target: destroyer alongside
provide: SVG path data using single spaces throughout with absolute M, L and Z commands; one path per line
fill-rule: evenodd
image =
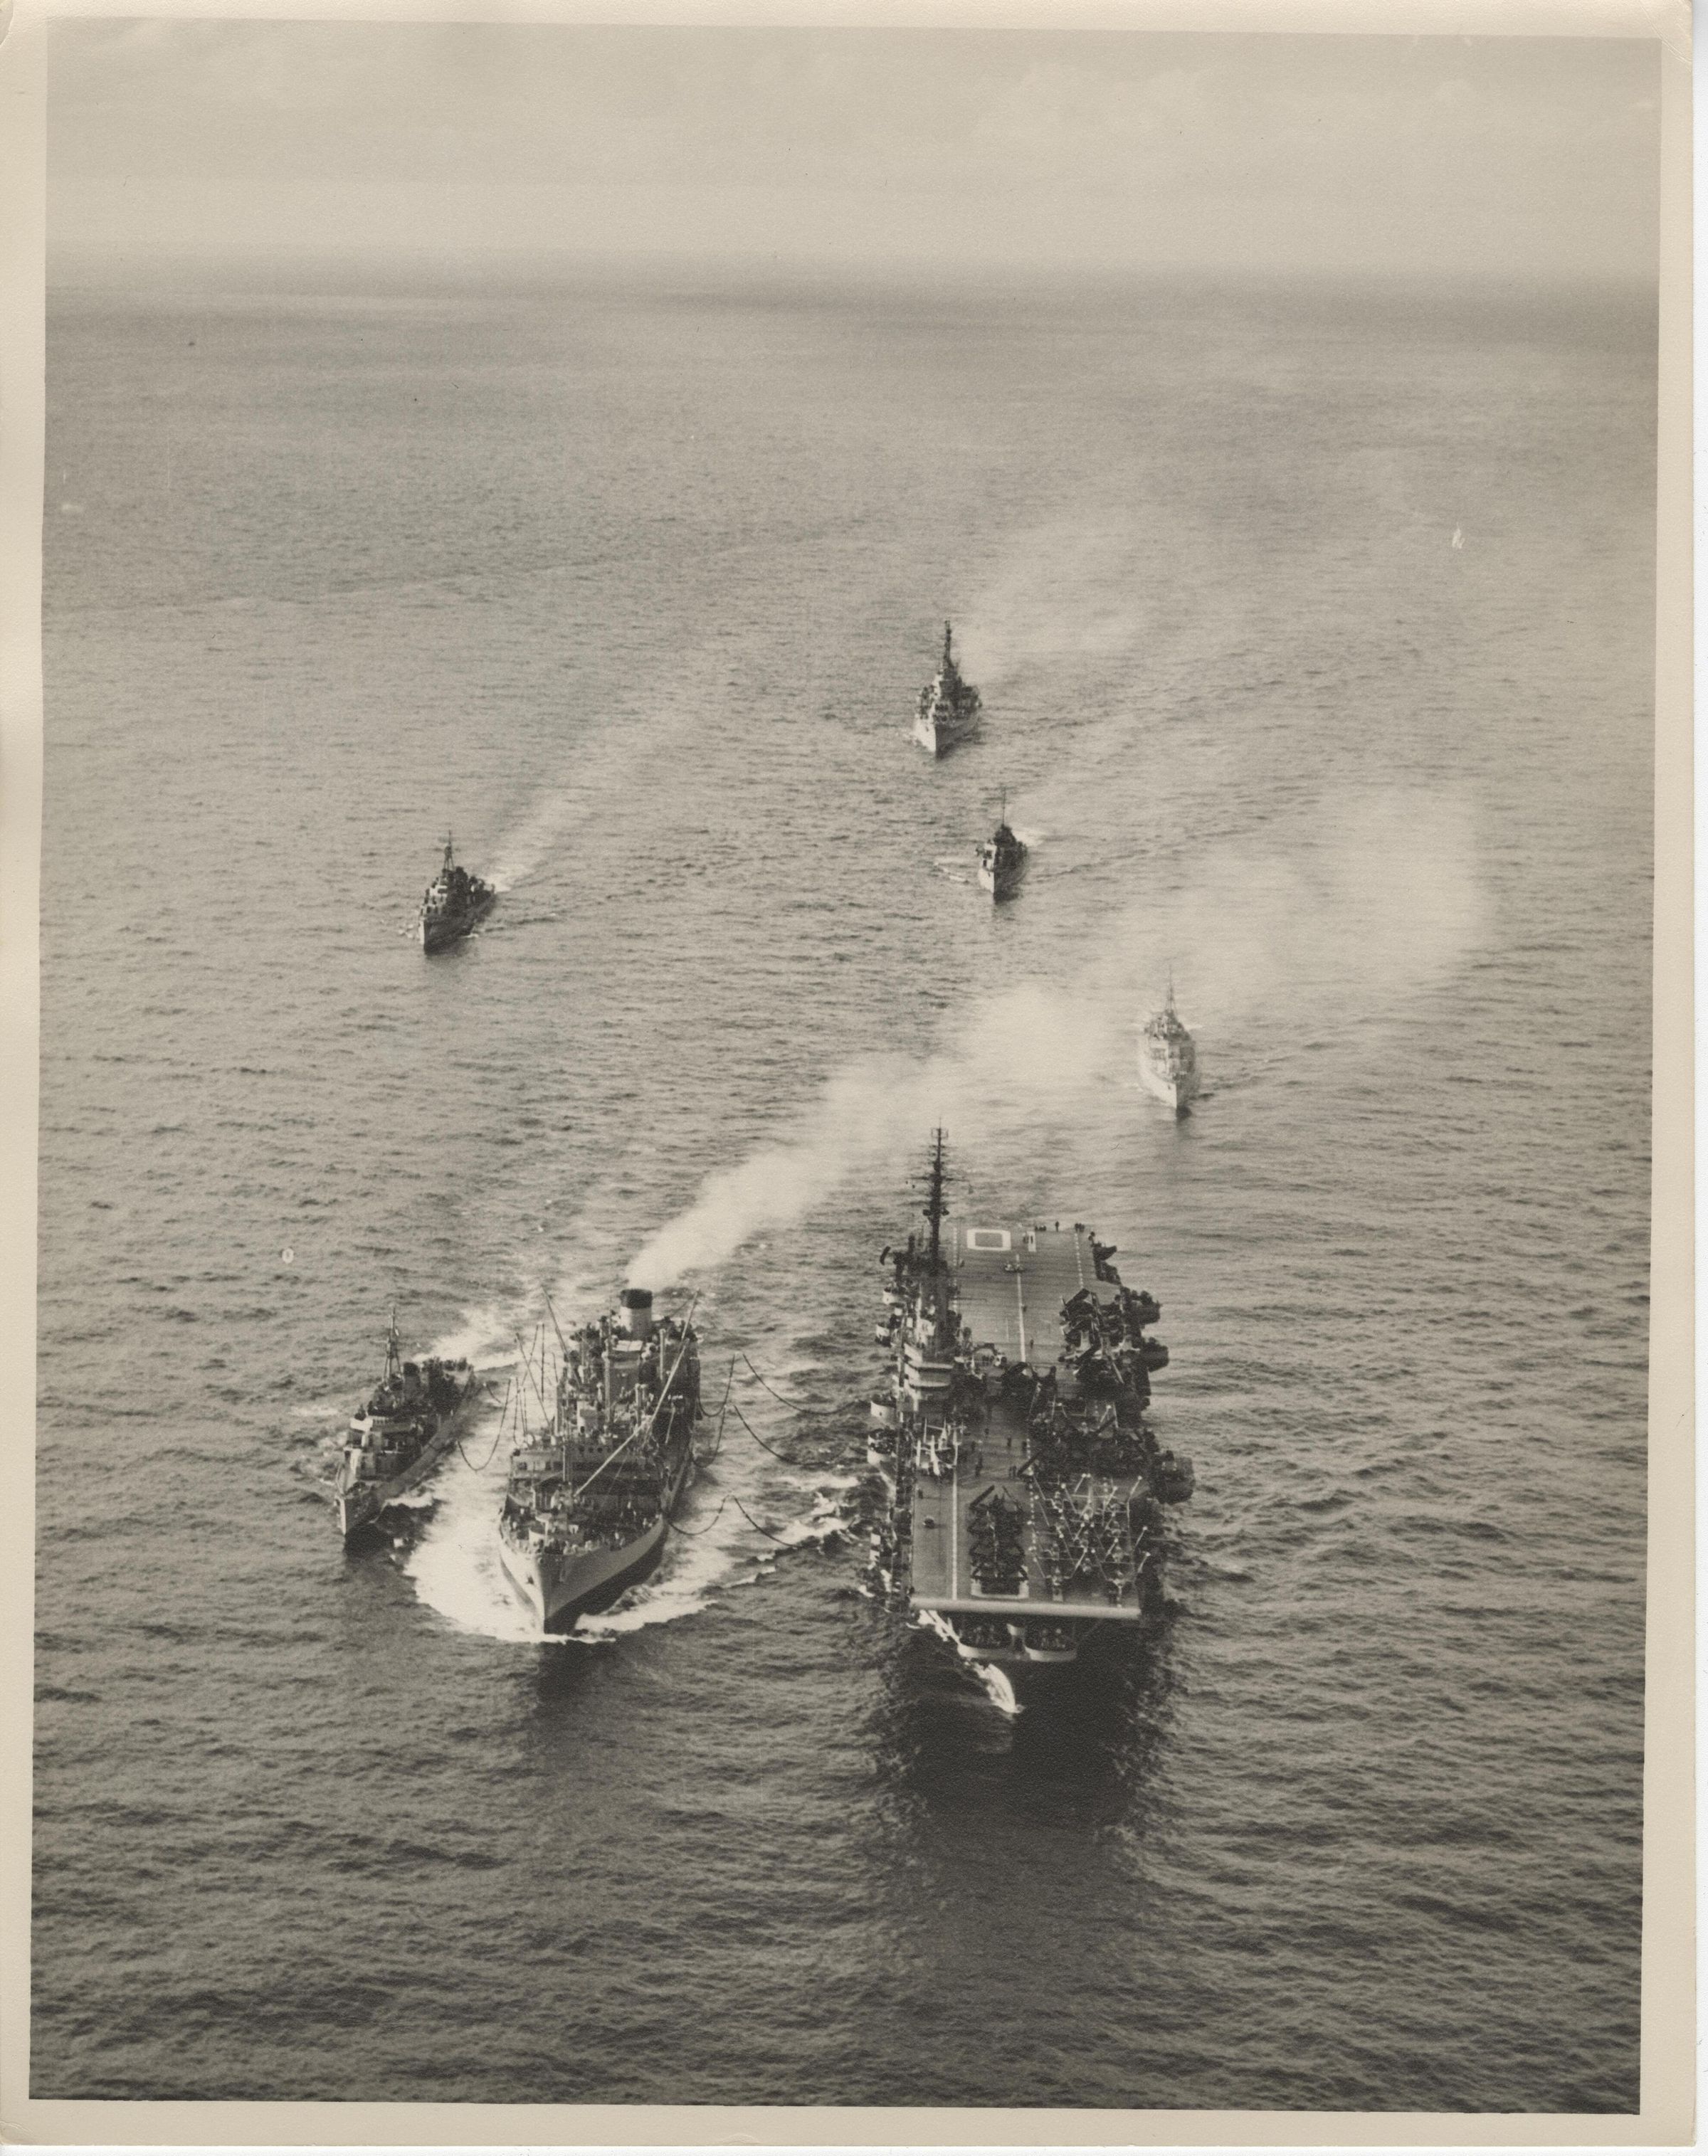
M 938 673 L 919 693 L 913 729 L 914 739 L 936 757 L 966 739 L 975 729 L 981 709 L 979 691 L 963 680 L 953 655 L 951 625 L 945 621 L 942 659 Z
M 978 875 L 980 886 L 997 902 L 1012 896 L 1018 889 L 1025 872 L 1029 850 L 1006 822 L 1005 801 L 1001 819 L 992 838 L 980 846 Z
M 1140 1080 L 1148 1091 L 1177 1111 L 1186 1106 L 1198 1092 L 1199 1077 L 1194 1040 L 1176 1010 L 1174 987 L 1170 979 L 1165 1006 L 1146 1022 L 1141 1031 L 1138 1062 Z
M 424 892 L 419 917 L 419 937 L 423 949 L 431 954 L 467 935 L 497 896 L 494 887 L 455 863 L 452 839 L 447 835 L 440 871 Z
M 466 1359 L 403 1361 L 394 1314 L 388 1331 L 385 1374 L 364 1406 L 353 1416 L 331 1489 L 339 1527 L 347 1541 L 378 1519 L 383 1508 L 424 1480 L 455 1440 L 459 1424 L 474 1397 L 477 1377 Z
M 952 1633 L 963 1653 L 1008 1666 L 1071 1662 L 1099 1627 L 1136 1625 L 1159 1589 L 1162 1507 L 1191 1496 L 1191 1463 L 1160 1447 L 1144 1419 L 1151 1372 L 1166 1365 L 1167 1349 L 1146 1332 L 1161 1314 L 1151 1296 L 1122 1286 L 1106 1246 L 1082 1225 L 991 1224 L 944 1230 L 946 1167 L 939 1130 L 928 1172 L 927 1235 L 884 1255 L 891 1272 L 879 1337 L 892 1353 L 888 1383 L 873 1402 L 869 1454 L 885 1493 L 873 1553 L 880 1582 L 895 1601 Z
M 564 1339 L 553 1399 L 537 1389 L 545 1414 L 539 1429 L 523 1431 L 512 1454 L 499 1527 L 500 1553 L 506 1573 L 543 1631 L 568 1631 L 581 1614 L 605 1608 L 658 1563 L 673 1513 L 693 1472 L 693 1430 L 701 1409 L 697 1339 L 689 1318 L 655 1320 L 651 1292 L 630 1288 L 621 1297 L 621 1311 Z

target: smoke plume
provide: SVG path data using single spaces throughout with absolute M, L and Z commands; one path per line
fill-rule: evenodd
M 1031 529 L 1011 542 L 987 582 L 973 594 L 955 628 L 958 653 L 968 678 L 985 691 L 1001 687 L 1028 665 L 1052 665 L 1071 656 L 1109 661 L 1145 644 L 1165 565 L 1158 562 L 1156 541 L 1131 517 L 1107 515 L 1065 519 Z
M 630 1271 L 634 1281 L 659 1287 L 722 1262 L 753 1237 L 798 1221 L 848 1180 L 898 1170 L 938 1121 L 975 1147 L 1085 1116 L 1097 1096 L 1131 1077 L 1137 1027 L 1157 1004 L 1172 972 L 1181 1010 L 1212 1070 L 1219 1046 L 1260 1029 L 1281 1045 L 1390 1023 L 1412 998 L 1450 978 L 1478 942 L 1486 912 L 1469 812 L 1454 799 L 1411 793 L 1344 798 L 1276 827 L 1262 843 L 1217 847 L 1180 888 L 1098 922 L 1090 956 L 1064 979 L 1023 984 L 978 1003 L 950 1023 L 942 1045 L 928 1057 L 867 1056 L 837 1073 L 773 1141 L 706 1181 L 692 1204 L 640 1250 Z

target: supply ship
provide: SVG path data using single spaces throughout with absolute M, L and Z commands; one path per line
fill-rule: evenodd
M 561 1341 L 563 1358 L 549 1412 L 538 1430 L 523 1431 L 512 1453 L 498 1531 L 501 1560 L 512 1586 L 545 1632 L 568 1632 L 582 1614 L 605 1608 L 656 1565 L 694 1466 L 693 1432 L 701 1409 L 697 1340 L 690 1320 L 655 1319 L 650 1291 L 630 1288 L 620 1296 L 621 1310 Z
M 353 1416 L 331 1489 L 340 1531 L 347 1542 L 378 1520 L 384 1507 L 423 1481 L 447 1452 L 476 1394 L 477 1376 L 466 1359 L 403 1361 L 394 1312 L 388 1334 L 385 1374 L 363 1407 Z
M 980 886 L 996 902 L 1011 897 L 1018 889 L 1026 866 L 1029 850 L 1011 829 L 1006 821 L 1005 799 L 1001 819 L 992 838 L 980 846 L 978 875 Z
M 1147 1021 L 1141 1030 L 1138 1063 L 1141 1081 L 1148 1091 L 1177 1111 L 1185 1107 L 1198 1093 L 1199 1081 L 1195 1042 L 1176 1010 L 1174 986 L 1170 978 L 1165 1007 Z
M 494 887 L 455 863 L 452 839 L 447 835 L 441 870 L 424 893 L 419 918 L 419 935 L 423 950 L 430 954 L 466 936 L 497 896 Z
M 919 694 L 913 728 L 914 740 L 936 757 L 968 738 L 977 726 L 981 706 L 979 691 L 963 680 L 952 654 L 952 626 L 945 621 L 942 659 L 938 672 Z
M 1144 1418 L 1153 1372 L 1166 1366 L 1167 1348 L 1148 1332 L 1161 1313 L 1150 1295 L 1124 1286 L 1111 1260 L 1116 1253 L 1081 1224 L 999 1223 L 946 1229 L 944 1134 L 937 1132 L 926 1178 L 928 1234 L 884 1255 L 891 1273 L 879 1333 L 893 1359 L 887 1384 L 872 1402 L 868 1454 L 886 1497 L 872 1550 L 879 1582 L 893 1602 L 951 1635 L 964 1655 L 1009 1666 L 1071 1663 L 1100 1629 L 1136 1625 L 1160 1592 L 1163 1507 L 1191 1496 L 1192 1464 L 1160 1446 Z

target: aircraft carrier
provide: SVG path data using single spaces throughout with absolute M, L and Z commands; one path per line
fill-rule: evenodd
M 1153 1372 L 1167 1364 L 1167 1348 L 1150 1333 L 1161 1311 L 1150 1295 L 1123 1286 L 1106 1246 L 1083 1225 L 1004 1220 L 949 1226 L 944 1132 L 937 1132 L 926 1178 L 925 1234 L 884 1255 L 890 1278 L 878 1336 L 891 1353 L 887 1383 L 872 1401 L 869 1456 L 886 1492 L 872 1552 L 880 1584 L 896 1604 L 952 1635 L 963 1654 L 1008 1666 L 1073 1663 L 1088 1638 L 1104 1628 L 1138 1625 L 1160 1591 L 1163 1507 L 1191 1494 L 1191 1462 L 1160 1446 L 1144 1417 Z

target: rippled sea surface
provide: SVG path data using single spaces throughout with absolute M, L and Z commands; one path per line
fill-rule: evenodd
M 50 319 L 33 2092 L 54 2097 L 1631 2110 L 1637 2101 L 1647 1233 L 1654 312 L 1646 295 L 1409 288 L 938 290 L 660 279 L 348 292 L 296 282 L 60 294 Z M 959 1214 L 1088 1220 L 1165 1306 L 1155 1426 L 1198 1466 L 1155 1629 L 1022 1707 L 862 1594 L 857 1503 L 880 1247 L 908 1224 L 910 1171 L 937 1121 L 948 1125 Z M 713 1399 L 736 1357 L 731 1414 L 659 1576 L 578 1641 L 532 1639 L 495 1565 L 493 1415 L 378 1547 L 346 1555 L 316 1489 L 327 1445 L 378 1369 L 386 1323 L 498 1368 L 544 1311 L 595 1315 L 637 1257 L 697 1302 Z M 445 829 L 505 891 L 484 932 L 430 963 L 408 933 Z M 983 738 L 934 767 L 907 735 L 948 613 L 987 706 Z M 1206 1090 L 1178 1122 L 1136 1090 L 1133 1039 L 1172 973 Z M 970 877 L 1002 793 L 1033 851 L 1024 895 L 998 916 Z

